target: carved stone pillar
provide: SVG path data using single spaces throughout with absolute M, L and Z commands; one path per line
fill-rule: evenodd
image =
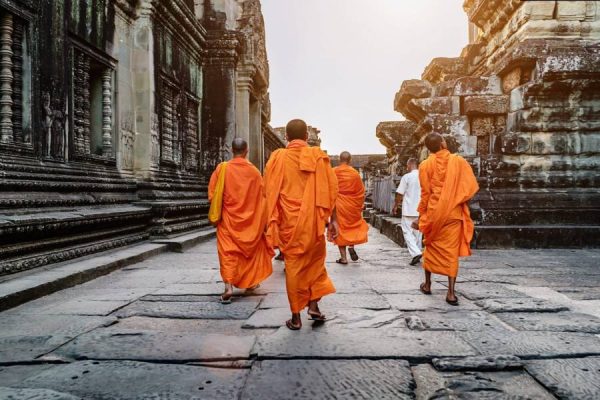
M 103 106 L 102 117 L 102 140 L 103 156 L 109 158 L 113 157 L 113 143 L 112 108 L 113 104 L 112 97 L 112 79 L 113 71 L 107 68 L 102 77 L 102 102 Z
M 236 86 L 236 136 L 245 140 L 250 144 L 250 110 L 251 90 L 252 84 L 251 71 L 244 69 L 238 71 L 238 74 Z
M 13 56 L 12 46 L 13 18 L 12 14 L 6 13 L 0 21 L 0 141 L 3 143 L 13 143 L 13 124 L 12 122 L 13 112 L 12 108 L 13 104 L 12 96 L 13 92 L 12 56 Z

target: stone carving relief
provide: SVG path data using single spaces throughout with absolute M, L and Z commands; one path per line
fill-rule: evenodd
M 66 133 L 64 129 L 64 114 L 60 107 L 56 99 L 53 104 L 50 94 L 48 92 L 44 92 L 42 96 L 44 120 L 45 146 L 45 156 L 50 158 L 59 159 L 65 159 L 65 153 Z

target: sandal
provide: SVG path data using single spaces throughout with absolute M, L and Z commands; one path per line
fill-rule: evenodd
M 233 297 L 231 296 L 226 299 L 223 294 L 222 296 L 221 294 L 220 299 L 220 303 L 225 305 L 233 303 L 231 299 Z
M 350 255 L 352 261 L 358 261 L 359 258 L 354 248 L 349 248 L 348 251 Z
M 320 312 L 311 312 L 309 309 L 308 311 L 308 315 L 310 320 L 317 321 L 326 321 L 326 316 Z
M 432 294 L 431 290 L 428 290 L 428 291 L 424 289 L 425 285 L 425 283 L 422 283 L 420 286 L 420 290 L 423 294 L 427 295 L 431 295 Z
M 286 321 L 286 327 L 291 330 L 293 331 L 300 330 L 302 326 L 301 324 L 297 325 L 294 325 L 292 321 L 292 319 Z
M 345 262 L 341 259 L 342 258 L 338 259 L 337 258 L 336 263 L 344 265 L 347 265 L 348 263 L 346 260 Z
M 454 299 L 456 300 L 451 300 L 446 297 L 446 302 L 451 305 L 454 306 L 458 306 L 459 304 L 458 298 Z

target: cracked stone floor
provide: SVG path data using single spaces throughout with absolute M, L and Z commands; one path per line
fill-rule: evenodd
M 216 298 L 222 289 L 214 240 L 200 245 L 183 254 L 167 253 L 100 278 L 0 313 L 0 399 L 415 399 L 553 399 L 600 399 L 600 250 L 477 251 L 473 257 L 463 261 L 458 287 L 461 305 L 453 308 L 444 302 L 444 279 L 437 280 L 432 297 L 420 294 L 421 268 L 407 266 L 410 258 L 406 251 L 372 229 L 370 243 L 357 249 L 362 260 L 345 267 L 335 264 L 336 249 L 330 245 L 327 267 L 339 293 L 325 299 L 321 306 L 331 319 L 321 326 L 305 319 L 302 332 L 290 332 L 282 325 L 289 314 L 285 292 L 283 264 L 275 261 L 274 274 L 253 296 L 238 295 L 232 305 L 221 305 Z

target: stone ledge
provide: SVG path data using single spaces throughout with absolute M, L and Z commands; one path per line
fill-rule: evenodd
M 62 265 L 54 268 L 23 275 L 17 278 L 8 280 L 0 283 L 0 311 L 12 308 L 24 303 L 50 294 L 70 287 L 84 283 L 129 265 L 137 263 L 167 250 L 168 246 L 164 244 L 147 243 L 116 251 L 107 252 L 94 257 Z
M 209 240 L 216 236 L 216 228 L 208 228 L 202 230 L 186 234 L 178 237 L 154 240 L 153 243 L 158 244 L 162 244 L 167 245 L 167 249 L 172 252 L 182 253 L 186 250 L 196 245 Z

